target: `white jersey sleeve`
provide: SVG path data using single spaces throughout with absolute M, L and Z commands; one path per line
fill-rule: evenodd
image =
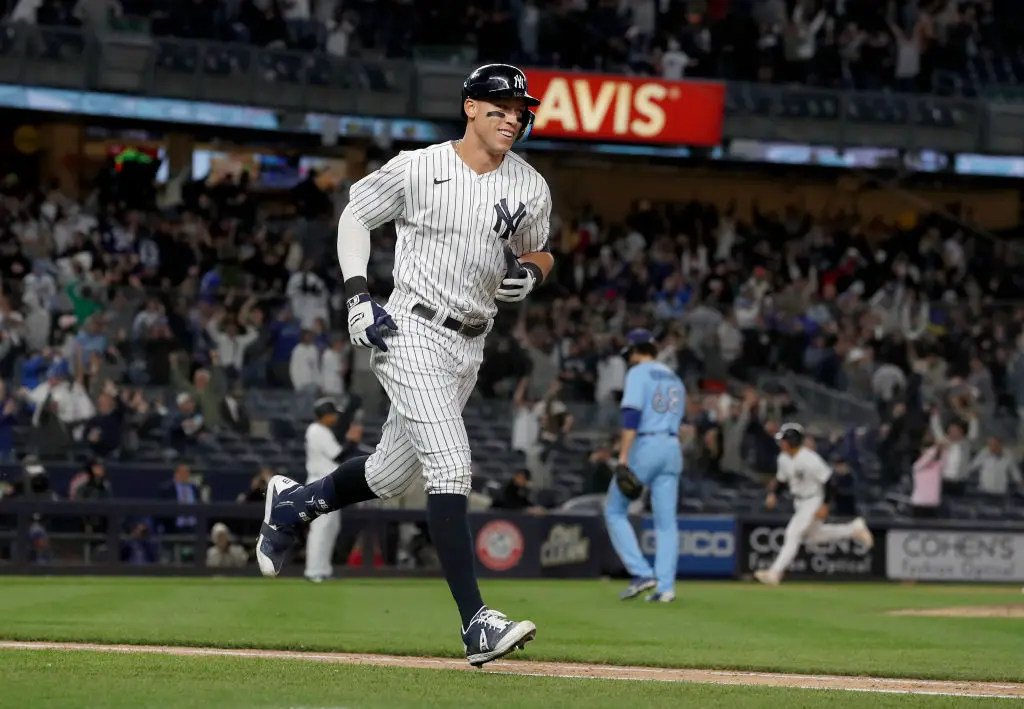
M 526 226 L 509 240 L 509 246 L 518 257 L 526 253 L 543 251 L 547 249 L 550 232 L 552 203 L 550 189 L 545 180 L 535 173 L 536 179 L 540 180 L 542 189 L 540 197 L 535 201 Z
M 412 152 L 403 151 L 380 168 L 354 183 L 350 189 L 348 209 L 358 223 L 370 231 L 388 222 L 405 216 L 406 212 L 408 170 L 412 157 Z

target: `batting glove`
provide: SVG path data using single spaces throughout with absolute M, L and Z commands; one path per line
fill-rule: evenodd
M 364 348 L 377 348 L 384 352 L 388 351 L 388 347 L 384 340 L 384 336 L 389 330 L 398 331 L 397 325 L 385 309 L 374 301 L 368 293 L 362 293 L 347 300 L 348 312 L 348 326 L 350 338 L 353 345 Z
M 536 278 L 531 269 L 524 267 L 506 246 L 506 259 L 508 267 L 504 278 L 495 296 L 496 301 L 512 303 L 523 301 L 533 289 L 536 283 Z
M 499 289 L 496 294 L 495 299 L 499 301 L 511 303 L 523 301 L 535 286 L 535 278 L 528 270 L 524 270 L 522 277 L 507 277 L 503 280 Z

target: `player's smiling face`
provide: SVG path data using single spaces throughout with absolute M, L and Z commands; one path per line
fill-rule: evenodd
M 473 117 L 473 130 L 490 153 L 503 153 L 510 150 L 522 126 L 522 116 L 526 107 L 525 103 L 522 99 L 510 98 L 499 98 L 492 102 L 480 100 L 472 101 L 473 113 L 466 112 Z

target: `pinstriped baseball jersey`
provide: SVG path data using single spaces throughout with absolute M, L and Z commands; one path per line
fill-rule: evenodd
M 502 246 L 506 241 L 516 255 L 547 249 L 551 208 L 550 190 L 544 178 L 522 158 L 509 152 L 497 169 L 479 176 L 460 159 L 451 141 L 412 151 L 405 151 L 351 186 L 349 208 L 357 220 L 369 231 L 394 220 L 397 234 L 394 274 L 396 295 L 410 295 L 467 323 L 483 322 L 496 314 L 495 296 L 507 268 Z

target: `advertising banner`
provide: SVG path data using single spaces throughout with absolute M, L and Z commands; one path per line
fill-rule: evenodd
M 988 531 L 922 530 L 892 530 L 888 533 L 886 573 L 888 578 L 897 580 L 984 582 L 1024 582 L 1024 534 Z
M 554 518 L 546 516 L 538 519 L 540 545 L 539 550 L 540 576 L 570 578 L 598 577 L 600 573 L 603 521 L 600 517 Z
M 802 544 L 796 557 L 786 573 L 787 577 L 850 579 L 880 577 L 885 574 L 885 530 L 874 529 L 875 545 L 870 551 L 852 539 L 822 544 Z M 777 556 L 784 543 L 786 520 L 767 522 L 744 521 L 741 525 L 740 538 L 740 573 L 749 574 L 761 569 L 767 569 Z
M 734 575 L 736 568 L 736 520 L 730 516 L 682 516 L 677 518 L 679 549 L 677 577 L 702 577 L 727 578 Z M 656 536 L 652 517 L 646 515 L 641 521 L 639 540 L 642 552 L 653 565 L 656 546 Z
M 533 135 L 547 138 L 569 138 L 637 143 L 650 143 L 713 147 L 721 142 L 724 115 L 725 85 L 717 82 L 664 80 L 650 77 L 634 77 L 531 69 L 526 71 L 531 94 L 541 99 L 541 105 L 537 107 Z
M 551 515 L 536 516 L 524 514 L 502 515 L 484 513 L 470 515 L 470 519 L 478 570 L 481 576 L 530 578 L 549 577 L 576 578 L 594 578 L 599 576 L 603 550 L 606 543 L 603 537 L 603 518 L 596 516 Z
M 536 527 L 532 518 L 525 516 L 497 516 L 471 515 L 470 519 L 474 537 L 474 548 L 478 562 L 477 567 L 482 576 L 534 577 L 540 574 L 537 565 L 537 555 L 528 553 L 529 549 L 536 550 L 539 544 Z

